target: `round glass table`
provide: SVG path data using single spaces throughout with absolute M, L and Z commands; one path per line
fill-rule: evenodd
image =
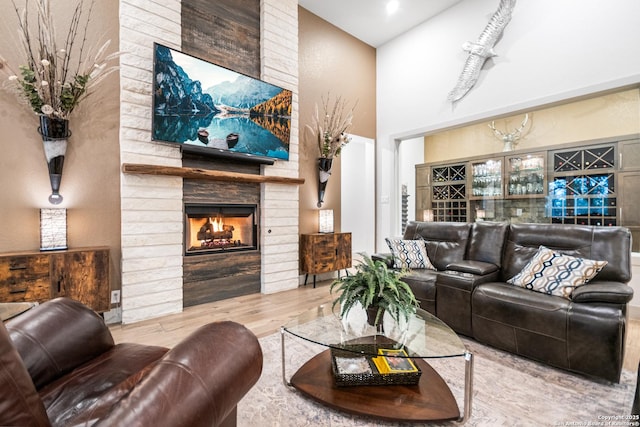
M 281 327 L 282 374 L 284 383 L 295 388 L 307 396 L 331 407 L 351 413 L 375 417 L 389 420 L 414 422 L 455 420 L 463 422 L 470 418 L 473 381 L 473 355 L 466 348 L 456 333 L 438 318 L 421 309 L 407 319 L 401 318 L 397 322 L 386 312 L 381 323 L 377 328 L 368 323 L 366 311 L 359 307 L 352 308 L 344 317 L 340 316 L 339 307 L 333 309 L 330 303 L 305 312 Z M 447 384 L 427 362 L 431 359 L 460 357 L 465 359 L 465 377 L 463 410 L 461 415 L 456 401 Z M 307 362 L 288 380 L 285 359 L 287 337 L 294 337 L 317 344 L 328 348 Z M 363 377 L 365 382 L 358 383 Z M 398 405 L 399 398 L 403 405 Z

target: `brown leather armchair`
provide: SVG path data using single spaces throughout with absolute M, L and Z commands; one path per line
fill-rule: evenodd
M 257 381 L 262 371 L 262 352 L 256 336 L 243 326 L 233 322 L 218 322 L 204 325 L 171 349 L 161 347 L 127 343 L 115 344 L 108 328 L 100 316 L 82 304 L 66 298 L 60 298 L 42 304 L 0 326 L 0 425 L 39 426 L 205 426 L 232 426 L 236 424 L 236 404 Z

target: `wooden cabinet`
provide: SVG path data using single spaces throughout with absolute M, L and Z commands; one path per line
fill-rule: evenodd
M 58 297 L 65 296 L 79 301 L 90 307 L 97 312 L 104 312 L 110 310 L 109 257 L 109 249 L 105 247 L 98 248 L 85 248 L 51 252 L 25 252 L 0 254 L 0 302 L 42 302 Z
M 300 268 L 303 274 L 314 274 L 314 288 L 315 286 L 315 275 L 350 268 L 352 261 L 351 233 L 317 233 L 313 234 L 302 234 L 300 240 Z
M 419 221 L 448 221 L 467 222 L 468 212 L 466 173 L 466 163 L 461 164 L 441 165 L 432 166 L 425 164 L 415 165 L 416 175 L 416 189 L 415 218 Z
M 456 163 L 428 163 L 416 165 L 416 219 L 435 221 L 472 221 L 483 219 L 494 221 L 581 224 L 600 226 L 615 226 L 640 227 L 635 210 L 640 197 L 636 197 L 640 167 L 640 140 L 636 135 L 631 137 L 579 142 L 548 147 L 536 152 L 514 151 L 507 154 L 490 156 L 477 156 L 452 160 Z

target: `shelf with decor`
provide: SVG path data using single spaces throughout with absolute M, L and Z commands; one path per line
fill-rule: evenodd
M 545 176 L 545 152 L 535 153 L 511 156 L 506 157 L 505 188 L 506 198 L 544 197 L 546 195 Z
M 503 189 L 503 158 L 491 158 L 486 160 L 470 161 L 469 168 L 471 172 L 470 179 L 470 199 L 475 199 L 502 198 L 504 194 Z

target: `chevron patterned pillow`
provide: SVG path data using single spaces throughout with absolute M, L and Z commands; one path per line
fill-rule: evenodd
M 588 282 L 606 265 L 608 261 L 598 261 L 561 254 L 541 245 L 535 255 L 519 273 L 506 282 L 511 284 L 535 291 L 570 299 L 574 289 Z
M 394 263 L 395 268 L 424 269 L 437 270 L 432 264 L 427 254 L 426 247 L 423 240 L 404 240 L 396 238 L 386 238 L 385 240 L 393 255 Z

